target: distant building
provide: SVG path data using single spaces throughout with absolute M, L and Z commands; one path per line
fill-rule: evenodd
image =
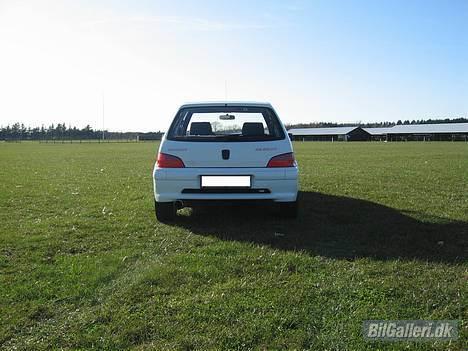
M 445 123 L 441 124 L 427 124 L 397 125 L 392 127 L 382 128 L 362 128 L 357 126 L 351 127 L 315 128 L 301 128 L 291 129 L 287 131 L 293 135 L 293 140 L 302 141 L 366 141 L 370 140 L 385 141 L 468 141 L 468 123 Z
M 371 135 L 373 140 L 402 141 L 455 141 L 459 140 L 468 141 L 468 123 L 444 123 L 442 124 L 425 124 L 403 125 L 398 125 L 388 128 L 363 128 Z
M 360 127 L 353 126 L 355 127 L 341 127 L 319 128 L 303 128 L 291 129 L 287 132 L 293 135 L 293 140 L 300 141 L 368 141 L 371 139 L 371 135 Z
M 381 127 L 377 128 L 362 128 L 371 135 L 371 139 L 377 141 L 386 141 L 387 139 L 387 135 L 390 131 L 393 128 L 391 127 Z

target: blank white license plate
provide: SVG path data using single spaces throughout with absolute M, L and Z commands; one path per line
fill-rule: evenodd
M 251 186 L 251 178 L 248 174 L 247 176 L 201 176 L 201 188 L 214 187 L 241 187 L 245 188 Z

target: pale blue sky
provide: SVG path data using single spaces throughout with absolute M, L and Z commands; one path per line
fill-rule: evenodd
M 468 117 L 468 1 L 324 1 L 106 1 L 98 3 L 91 1 L 0 1 L 0 101 L 0 124 L 22 121 L 32 125 L 62 121 L 80 126 L 88 124 L 98 128 L 102 126 L 102 91 L 105 103 L 105 128 L 112 130 L 163 130 L 180 104 L 187 101 L 228 99 L 271 101 L 286 123 L 319 121 L 358 122 L 447 117 Z

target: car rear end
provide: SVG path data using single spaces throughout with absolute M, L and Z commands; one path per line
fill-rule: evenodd
M 180 108 L 171 126 L 161 142 L 157 161 L 153 172 L 156 210 L 159 219 L 170 219 L 175 213 L 177 206 L 189 205 L 194 202 L 248 200 L 267 200 L 280 203 L 293 217 L 297 207 L 298 169 L 293 153 L 291 142 L 283 125 L 270 104 L 217 103 L 215 104 L 195 104 L 185 105 Z

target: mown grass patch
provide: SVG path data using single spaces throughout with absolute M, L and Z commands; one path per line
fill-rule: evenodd
M 156 222 L 153 211 L 151 173 L 157 144 L 0 144 L 0 344 L 6 349 L 92 348 L 181 349 L 401 349 L 463 349 L 466 345 L 466 323 L 468 202 L 468 144 L 461 143 L 296 143 L 295 148 L 301 171 L 301 209 L 299 218 L 293 222 L 280 219 L 267 209 L 257 207 L 239 208 L 223 207 L 192 211 L 185 208 L 176 223 L 167 225 Z M 368 343 L 361 337 L 361 326 L 364 319 L 459 319 L 462 336 L 459 341 L 450 343 Z

